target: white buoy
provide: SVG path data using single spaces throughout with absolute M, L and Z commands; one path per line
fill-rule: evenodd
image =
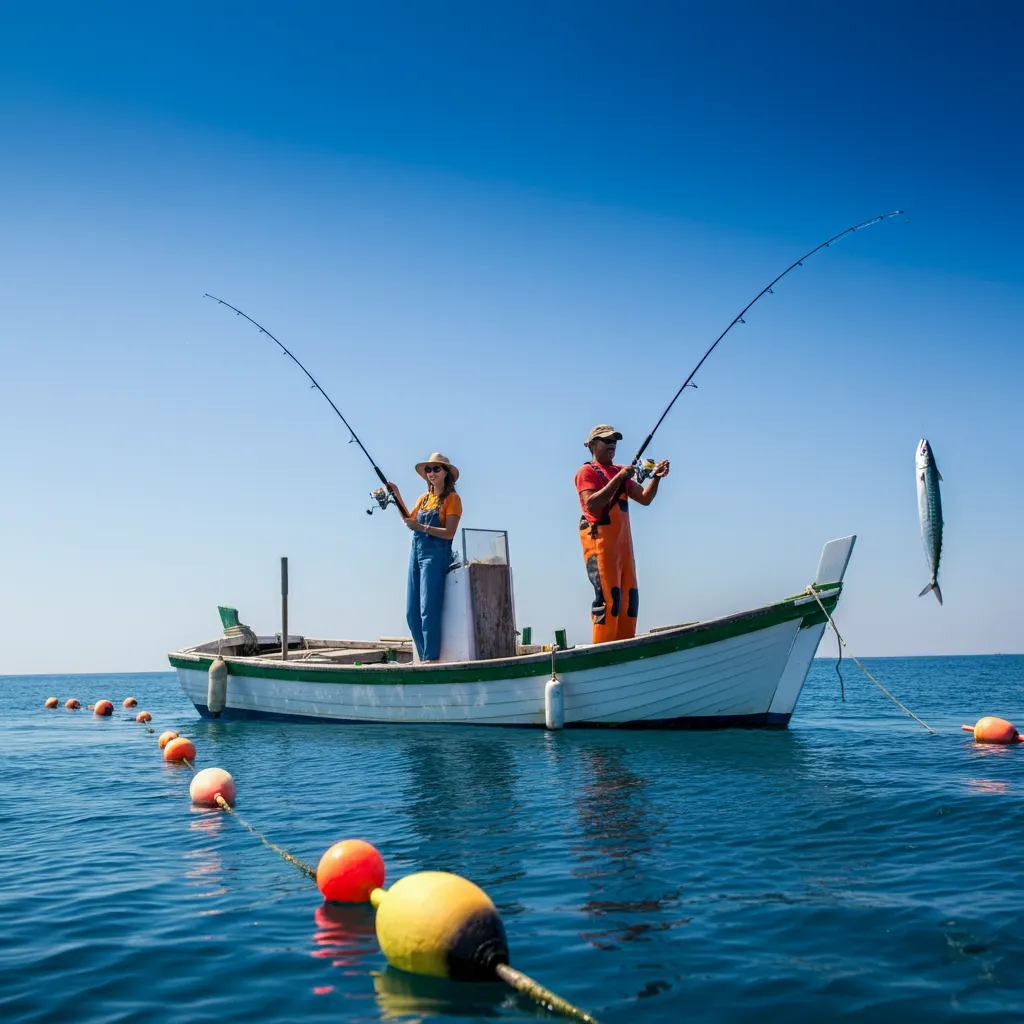
M 564 722 L 564 710 L 563 689 L 561 681 L 555 677 L 546 682 L 545 691 L 545 720 L 546 728 L 550 730 L 558 730 L 563 728 Z
M 212 715 L 217 718 L 226 706 L 228 672 L 226 662 L 218 656 L 211 664 L 208 675 L 209 680 L 208 684 L 207 705 Z
M 552 675 L 545 687 L 545 725 L 548 730 L 561 730 L 564 725 L 564 700 L 562 683 L 557 677 L 555 662 L 557 652 L 556 648 L 552 648 L 551 656 L 552 664 Z

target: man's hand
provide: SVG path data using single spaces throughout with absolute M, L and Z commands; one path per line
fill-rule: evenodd
M 661 478 L 666 476 L 669 474 L 670 466 L 669 460 L 665 459 L 658 463 L 652 473 L 653 478 Z

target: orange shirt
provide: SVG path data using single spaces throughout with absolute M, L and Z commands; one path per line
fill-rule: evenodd
M 446 519 L 448 515 L 462 516 L 463 508 L 460 496 L 453 490 L 444 500 L 438 510 L 441 527 L 446 526 Z M 424 510 L 428 511 L 438 507 L 438 501 L 437 496 L 428 492 L 420 496 L 410 513 L 410 518 L 415 519 L 419 511 Z

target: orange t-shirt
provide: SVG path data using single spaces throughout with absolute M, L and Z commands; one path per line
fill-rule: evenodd
M 446 519 L 448 515 L 462 516 L 463 509 L 461 499 L 457 493 L 453 491 L 444 499 L 438 510 L 441 527 L 446 526 Z M 410 518 L 415 519 L 419 511 L 423 510 L 428 511 L 438 507 L 438 500 L 436 495 L 426 492 L 420 496 L 410 513 Z

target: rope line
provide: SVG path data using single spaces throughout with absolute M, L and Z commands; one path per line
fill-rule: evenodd
M 218 806 L 229 813 L 241 824 L 257 837 L 262 842 L 289 863 L 293 865 L 315 881 L 316 877 L 316 870 L 270 840 L 257 829 L 242 818 L 218 792 L 214 797 Z M 187 759 L 182 759 L 185 764 L 196 774 L 196 767 Z
M 526 975 L 507 964 L 500 964 L 495 967 L 496 976 L 520 993 L 527 996 L 544 1007 L 586 1024 L 598 1024 L 597 1020 L 585 1011 L 575 1006 Z
M 933 735 L 937 735 L 936 731 L 929 726 L 891 694 L 861 663 L 850 651 L 849 655 L 851 659 L 880 690 L 908 715 L 914 719 Z M 813 596 L 836 636 L 840 645 L 840 655 L 842 648 L 849 648 L 841 636 L 831 616 L 825 608 L 813 586 L 809 585 L 805 592 Z

